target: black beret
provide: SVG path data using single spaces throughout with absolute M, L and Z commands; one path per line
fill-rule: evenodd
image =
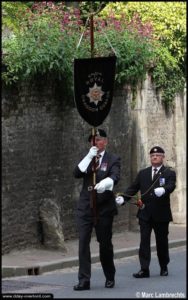
M 107 136 L 106 132 L 102 129 L 97 129 L 96 132 L 95 136 L 102 137 L 107 137 Z M 89 143 L 90 141 L 91 143 L 92 135 L 91 133 L 88 139 Z
M 163 153 L 164 155 L 165 151 L 161 148 L 162 147 L 156 146 L 152 148 L 151 147 L 150 154 L 155 153 Z

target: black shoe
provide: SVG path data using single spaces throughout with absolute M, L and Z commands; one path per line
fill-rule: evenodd
M 105 285 L 106 288 L 113 288 L 115 284 L 115 280 L 106 280 Z
M 75 285 L 73 289 L 76 291 L 89 290 L 90 288 L 90 282 L 85 282 L 83 283 L 79 283 L 76 285 Z
M 150 273 L 149 270 L 141 270 L 137 273 L 135 273 L 134 272 L 133 277 L 138 278 L 146 278 L 150 277 Z
M 168 269 L 166 266 L 165 268 L 161 268 L 160 275 L 161 276 L 168 276 Z

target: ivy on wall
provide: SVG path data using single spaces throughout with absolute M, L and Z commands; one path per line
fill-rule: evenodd
M 2 75 L 3 81 L 8 85 L 18 81 L 31 80 L 38 74 L 49 74 L 51 78 L 57 78 L 64 82 L 67 92 L 72 94 L 73 84 L 73 58 L 90 57 L 90 33 L 88 24 L 79 9 L 74 7 L 67 7 L 62 1 L 55 4 L 51 1 L 46 2 L 35 2 L 31 8 L 26 8 L 19 11 L 19 30 L 15 30 L 10 38 L 3 39 L 3 63 L 6 67 Z M 114 55 L 114 50 L 117 57 L 116 85 L 120 85 L 126 83 L 130 84 L 134 92 L 138 82 L 144 80 L 147 72 L 150 72 L 156 86 L 162 93 L 162 100 L 166 107 L 172 106 L 175 95 L 183 89 L 185 81 L 185 75 L 182 69 L 184 52 L 178 51 L 180 47 L 180 42 L 176 49 L 174 39 L 171 45 L 169 42 L 175 35 L 166 34 L 166 41 L 161 33 L 159 40 L 155 38 L 160 29 L 147 18 L 143 16 L 143 7 L 138 8 L 139 13 L 134 14 L 135 8 L 126 10 L 128 6 L 124 5 L 125 9 L 118 10 L 117 5 L 123 5 L 122 2 L 116 3 L 110 3 L 101 11 L 99 15 L 94 16 L 94 24 L 95 56 L 103 56 Z M 183 42 L 183 33 L 176 39 Z M 83 37 L 78 48 L 78 41 L 83 33 Z M 116 11 L 113 11 L 113 5 L 116 5 Z M 173 12 L 171 16 L 177 12 Z

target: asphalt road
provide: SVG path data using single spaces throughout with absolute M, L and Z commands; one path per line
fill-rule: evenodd
M 160 269 L 158 263 L 157 257 L 155 251 L 152 255 L 150 270 L 150 278 L 136 279 L 132 277 L 132 273 L 139 271 L 139 266 L 138 257 L 134 256 L 115 260 L 116 270 L 116 286 L 112 289 L 104 288 L 105 279 L 99 262 L 92 265 L 91 289 L 88 291 L 73 291 L 73 285 L 77 283 L 77 276 L 78 268 L 76 267 L 55 271 L 36 276 L 31 276 L 6 278 L 2 280 L 2 293 L 3 299 L 16 299 L 27 299 L 52 299 L 49 294 L 53 294 L 54 299 L 83 298 L 92 299 L 103 298 L 122 298 L 126 299 L 131 298 L 164 298 L 186 298 L 186 246 L 170 249 L 170 253 L 169 276 L 165 277 L 159 276 Z

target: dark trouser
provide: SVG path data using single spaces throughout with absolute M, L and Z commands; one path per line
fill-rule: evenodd
M 144 269 L 149 269 L 149 267 L 151 259 L 151 247 L 150 249 L 151 234 L 152 228 L 154 231 L 156 240 L 156 244 L 157 254 L 159 262 L 160 267 L 162 268 L 166 267 L 170 260 L 169 258 L 168 237 L 169 229 L 168 231 L 169 223 L 170 222 L 163 222 L 157 223 L 151 220 L 149 221 L 145 221 L 140 219 L 139 221 L 141 238 L 139 252 L 139 257 L 141 268 L 141 269 L 146 270 Z
M 96 236 L 99 243 L 99 249 L 100 259 L 103 270 L 105 277 L 109 280 L 113 280 L 115 275 L 115 268 L 113 258 L 114 255 L 113 251 L 113 247 L 111 239 L 112 239 L 112 231 L 113 217 L 99 217 L 98 223 L 95 227 Z M 79 269 L 78 278 L 80 282 L 90 281 L 91 273 L 91 260 L 90 245 L 91 235 L 93 226 L 93 220 L 87 220 L 83 218 L 78 218 L 79 243 Z

